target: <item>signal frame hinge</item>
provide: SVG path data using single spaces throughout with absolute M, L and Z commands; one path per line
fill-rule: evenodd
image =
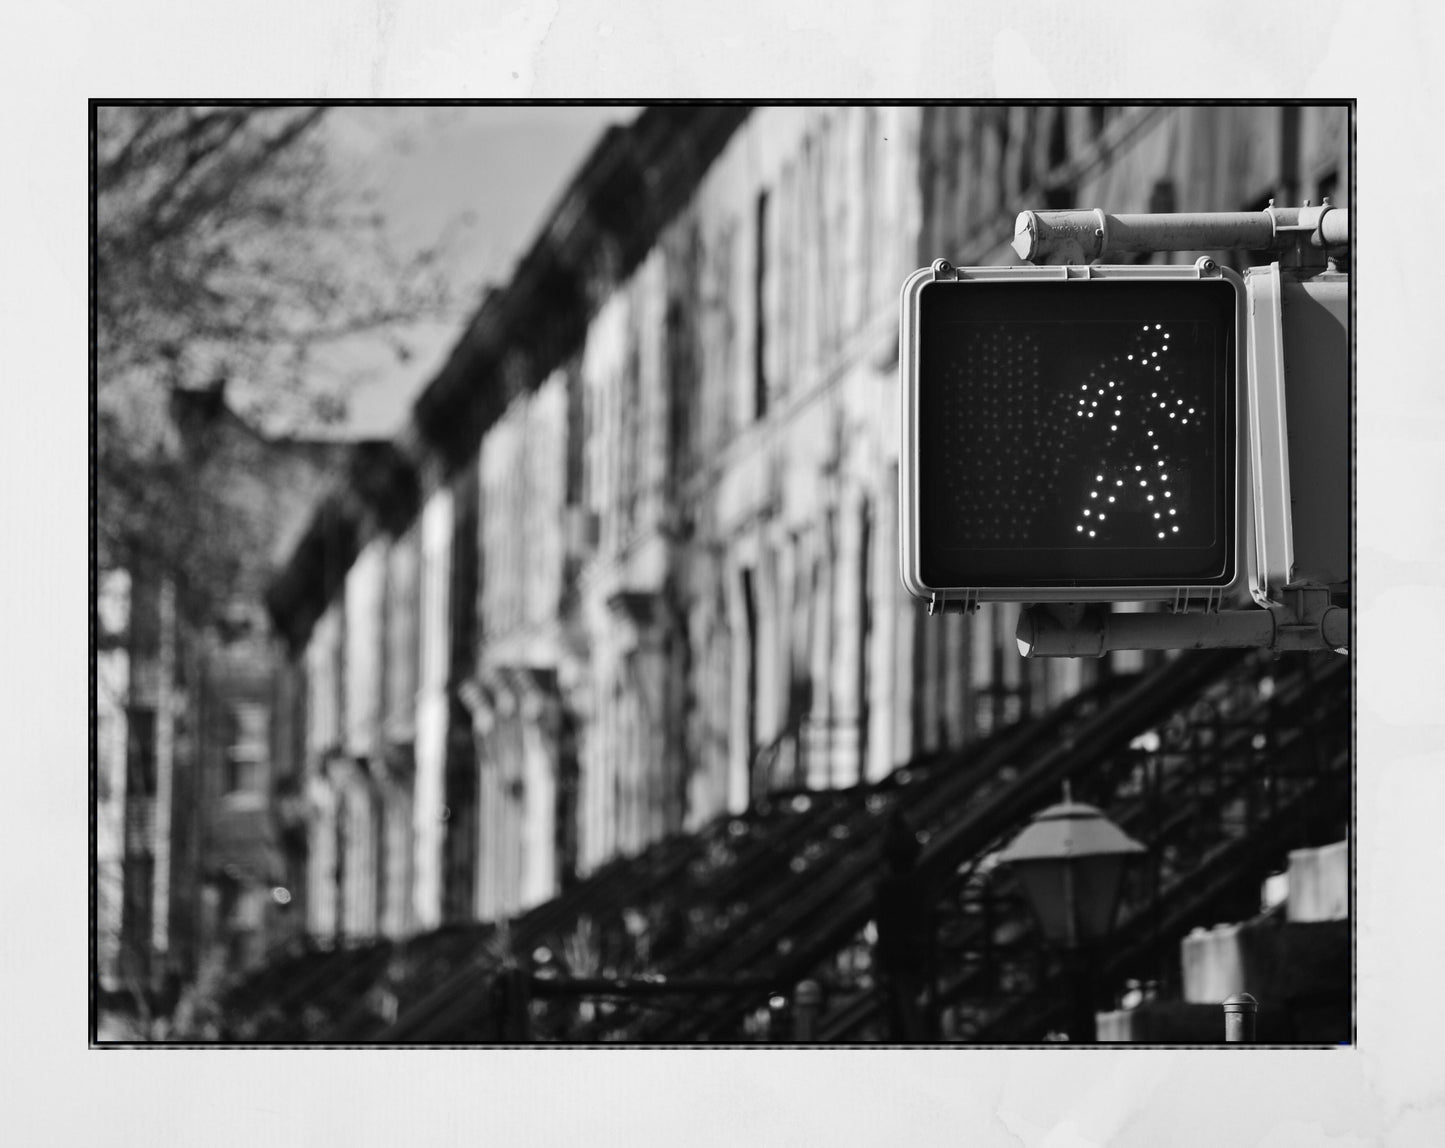
M 928 605 L 928 615 L 933 616 L 937 614 L 975 614 L 979 607 L 978 589 L 969 588 L 963 591 L 961 597 L 952 598 L 936 593 L 931 595 Z
M 1171 609 L 1172 614 L 1186 614 L 1192 611 L 1208 614 L 1217 614 L 1221 611 L 1224 601 L 1226 587 L 1181 587 L 1176 590 Z

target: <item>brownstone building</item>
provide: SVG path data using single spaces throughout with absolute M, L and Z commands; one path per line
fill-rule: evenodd
M 300 930 L 279 842 L 273 796 L 277 668 L 263 594 L 282 556 L 288 555 L 325 482 L 350 451 L 337 444 L 267 439 L 229 409 L 219 388 L 171 396 L 168 447 L 212 516 L 210 541 L 217 553 L 240 556 L 231 566 L 215 565 L 224 582 L 201 593 L 154 552 L 99 571 L 96 667 L 96 966 L 101 1012 L 163 1014 L 206 966 L 236 970 L 254 966 L 283 938 Z
M 1050 744 L 1008 741 L 1130 698 L 1138 729 L 1116 714 L 1090 785 L 1100 805 L 1135 800 L 1146 777 L 1171 777 L 1177 757 L 1232 777 L 1177 711 L 1290 723 L 1274 698 L 1305 704 L 1304 680 L 1344 678 L 1298 659 L 1259 685 L 1260 668 L 1125 652 L 1094 660 L 1021 660 L 1015 648 L 1016 604 L 985 605 L 975 614 L 926 617 L 897 579 L 898 287 L 908 273 L 942 255 L 960 264 L 1010 263 L 1013 217 L 1023 208 L 1099 205 L 1113 212 L 1243 210 L 1320 195 L 1349 198 L 1348 109 L 1342 106 L 944 106 L 656 107 L 604 137 L 570 185 L 510 285 L 487 299 L 379 465 L 352 466 L 353 484 L 321 505 L 269 599 L 286 644 L 288 791 L 296 796 L 294 865 L 305 864 L 305 925 L 314 942 L 395 954 L 439 924 L 509 927 L 522 966 L 573 975 L 609 967 L 596 890 L 614 886 L 615 937 L 636 969 L 790 970 L 867 988 L 865 910 L 840 892 L 835 918 L 806 943 L 786 928 L 805 919 L 801 901 L 778 900 L 753 930 L 773 946 L 741 963 L 649 965 L 671 943 L 745 932 L 762 892 L 706 908 L 644 889 L 643 871 L 674 848 L 696 881 L 779 817 L 857 808 L 791 857 L 777 888 L 839 853 L 839 875 L 872 847 L 858 836 L 920 776 L 941 787 L 912 809 L 927 864 L 967 884 L 949 895 L 961 906 L 985 880 L 994 836 L 969 821 L 985 798 L 948 806 L 937 760 L 991 761 L 988 786 L 1035 777 L 1039 794 L 1071 768 Z M 974 1040 L 1002 1015 L 970 997 L 958 965 L 939 1033 Z M 1160 831 L 1152 901 L 1217 844 L 1168 842 Z M 1344 832 L 1349 803 L 1331 788 L 1292 840 L 1316 847 Z M 378 987 L 385 1034 L 408 1032 L 405 1001 Z M 1279 863 L 1259 852 L 1227 874 L 1246 888 Z M 1336 730 L 1317 758 L 1331 771 L 1349 758 Z M 636 858 L 631 894 L 617 866 Z M 1253 754 L 1275 736 L 1256 728 Z

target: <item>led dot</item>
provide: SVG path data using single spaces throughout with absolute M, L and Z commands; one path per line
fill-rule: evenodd
M 1117 425 L 1111 425 L 1111 431 L 1117 431 Z
M 1156 372 L 1163 370 L 1160 366 L 1156 365 L 1155 368 Z
M 1151 494 L 1147 496 L 1147 500 L 1149 501 L 1153 501 L 1155 497 Z
M 1161 517 L 1159 512 L 1154 512 L 1153 516 L 1155 519 L 1159 519 Z
M 1139 485 L 1143 487 L 1147 486 L 1147 480 L 1142 480 L 1141 478 Z
M 1134 355 L 1130 354 L 1126 357 L 1132 361 Z
M 1162 325 L 1156 323 L 1155 325 L 1155 329 L 1158 330 L 1162 329 Z
M 1097 498 L 1097 491 L 1093 491 L 1089 493 L 1091 498 Z
M 1151 357 L 1156 357 L 1158 356 L 1158 352 L 1156 351 L 1151 353 Z
M 1171 496 L 1171 492 L 1167 490 L 1163 492 L 1166 498 Z
M 1090 537 L 1095 537 L 1095 531 L 1091 530 L 1088 532 Z
M 1084 528 L 1082 525 L 1080 525 L 1076 527 L 1076 531 L 1082 532 Z
M 1174 532 L 1178 532 L 1179 528 L 1177 524 L 1172 527 L 1172 531 Z
M 1088 417 L 1092 418 L 1094 416 L 1092 411 L 1088 412 Z
M 1097 407 L 1097 401 L 1091 401 L 1090 404 L 1091 407 Z
M 1107 516 L 1102 513 L 1098 516 L 1100 521 L 1104 520 Z
M 1146 432 L 1147 436 L 1152 437 L 1154 432 L 1150 430 Z
M 1091 516 L 1091 510 L 1086 508 L 1083 512 L 1085 516 Z
M 1109 496 L 1107 500 L 1111 503 L 1115 502 L 1115 497 L 1113 496 Z
M 1195 412 L 1195 408 L 1188 408 L 1188 413 L 1190 414 L 1194 414 Z
M 1161 539 L 1165 538 L 1165 534 L 1164 532 L 1160 532 L 1157 536 Z
M 1136 464 L 1135 468 L 1134 468 L 1136 472 L 1140 471 L 1142 469 L 1141 465 Z
M 1168 512 L 1171 516 L 1176 514 L 1176 512 L 1174 508 L 1170 508 Z
M 1115 481 L 1117 486 L 1121 486 L 1123 485 L 1123 481 L 1124 480 L 1120 479 Z

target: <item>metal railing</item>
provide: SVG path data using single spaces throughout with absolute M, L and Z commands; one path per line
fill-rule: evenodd
M 1119 678 L 1031 720 L 1004 728 L 968 750 L 918 764 L 875 786 L 772 798 L 770 803 L 608 865 L 567 893 L 499 927 L 460 926 L 372 951 L 313 959 L 273 1002 L 294 1013 L 285 1029 L 295 1039 L 498 1041 L 496 979 L 508 967 L 528 978 L 527 1039 L 570 1042 L 611 1041 L 886 1040 L 864 938 L 879 864 L 875 838 L 887 813 L 900 810 L 924 841 L 917 872 L 938 891 L 939 924 L 930 1008 L 938 1037 L 1003 1043 L 1035 1040 L 1053 1014 L 1050 966 L 1022 902 L 990 869 L 990 856 L 1069 778 L 1078 797 L 1092 802 L 1153 849 L 1150 863 L 1127 889 L 1118 928 L 1100 966 L 1106 980 L 1146 971 L 1152 976 L 1181 931 L 1252 894 L 1277 849 L 1307 837 L 1311 815 L 1335 816 L 1349 804 L 1321 782 L 1348 782 L 1348 663 L 1331 655 L 1271 663 L 1235 650 L 1179 657 L 1147 678 Z M 320 1034 L 295 1018 L 325 996 Z M 792 986 L 815 982 L 800 998 Z

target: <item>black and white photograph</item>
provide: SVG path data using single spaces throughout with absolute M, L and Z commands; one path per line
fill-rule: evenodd
M 151 1148 L 178 1145 L 949 1145 L 994 1148 L 1436 1148 L 1445 1138 L 1438 1056 L 1445 918 L 1435 909 L 1445 730 L 1433 661 L 1445 642 L 1444 422 L 1431 193 L 1445 183 L 1436 112 L 1445 18 L 1423 3 L 971 5 L 925 0 L 679 5 L 513 0 L 180 6 L 169 0 L 70 0 L 1 11 L 5 336 L 6 756 L 0 877 L 5 1142 Z
M 468 103 L 92 101 L 91 1049 L 562 1046 L 1042 1049 L 1054 1057 L 1103 1046 L 1338 1050 L 1356 1043 L 1354 484 L 1354 100 Z

